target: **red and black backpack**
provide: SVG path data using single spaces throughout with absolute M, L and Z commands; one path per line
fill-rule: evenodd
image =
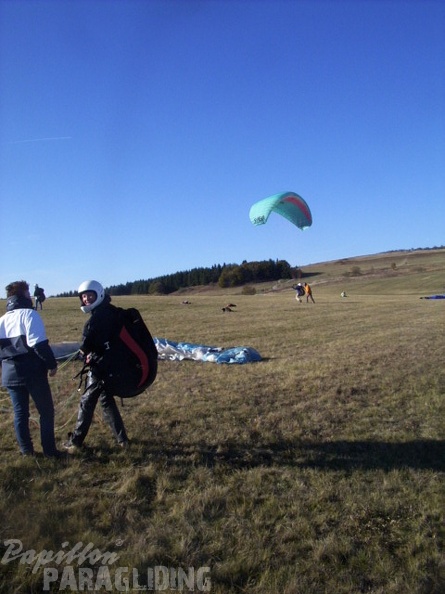
M 89 364 L 90 369 L 94 375 L 102 384 L 104 389 L 109 395 L 127 398 L 139 395 L 153 383 L 157 374 L 157 365 L 158 353 L 152 337 L 139 311 L 135 308 L 124 309 L 117 307 L 117 317 L 116 332 L 113 336 L 105 345 L 105 349 L 100 356 L 93 356 Z

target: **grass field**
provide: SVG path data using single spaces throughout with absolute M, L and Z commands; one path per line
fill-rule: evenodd
M 157 382 L 144 395 L 124 401 L 122 412 L 132 443 L 128 451 L 118 450 L 98 410 L 83 452 L 64 461 L 19 457 L 13 431 L 11 404 L 4 388 L 1 392 L 0 472 L 1 592 L 22 593 L 89 591 L 207 591 L 217 594 L 442 594 L 445 590 L 445 388 L 444 343 L 445 300 L 422 300 L 420 296 L 445 292 L 445 251 L 392 253 L 306 267 L 316 304 L 297 303 L 289 281 L 258 287 L 255 295 L 205 288 L 166 297 L 114 297 L 114 304 L 138 307 L 154 336 L 218 346 L 252 346 L 262 354 L 262 362 L 245 365 L 220 365 L 190 361 L 160 361 Z M 42 314 L 51 342 L 78 340 L 86 317 L 80 312 L 77 298 L 47 299 Z M 79 396 L 73 377 L 81 367 L 79 361 L 64 364 L 51 382 L 56 408 L 57 439 L 60 444 L 74 424 Z M 96 548 L 96 554 L 70 560 L 61 556 L 80 543 Z M 41 552 L 59 552 L 58 564 L 48 553 L 45 574 Z M 36 449 L 40 449 L 36 416 L 31 421 Z M 236 311 L 224 314 L 220 308 L 229 302 L 236 303 Z M 191 305 L 180 305 L 186 294 Z M 114 554 L 107 565 L 105 553 Z

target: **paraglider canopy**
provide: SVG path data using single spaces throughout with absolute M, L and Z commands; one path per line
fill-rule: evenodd
M 257 202 L 251 207 L 249 215 L 251 222 L 255 225 L 261 225 L 266 223 L 271 212 L 274 212 L 286 218 L 300 229 L 304 230 L 312 225 L 312 216 L 309 207 L 303 198 L 297 194 L 292 192 L 284 192 L 268 197 Z

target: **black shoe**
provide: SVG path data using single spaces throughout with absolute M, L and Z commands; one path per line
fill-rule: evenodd
M 45 458 L 58 459 L 62 459 L 66 458 L 67 452 L 64 452 L 57 450 L 54 453 L 50 454 L 45 454 Z
M 75 453 L 79 451 L 81 447 L 73 442 L 72 437 L 72 433 L 68 433 L 68 440 L 64 443 L 62 444 L 64 449 L 68 452 L 67 453 L 71 454 Z

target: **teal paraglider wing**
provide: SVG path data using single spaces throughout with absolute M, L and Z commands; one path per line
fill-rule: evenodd
M 286 218 L 292 223 L 302 230 L 312 225 L 312 216 L 308 205 L 302 197 L 295 193 L 291 192 L 283 192 L 261 200 L 256 203 L 251 207 L 249 215 L 251 222 L 255 225 L 261 225 L 266 223 L 272 211 Z

